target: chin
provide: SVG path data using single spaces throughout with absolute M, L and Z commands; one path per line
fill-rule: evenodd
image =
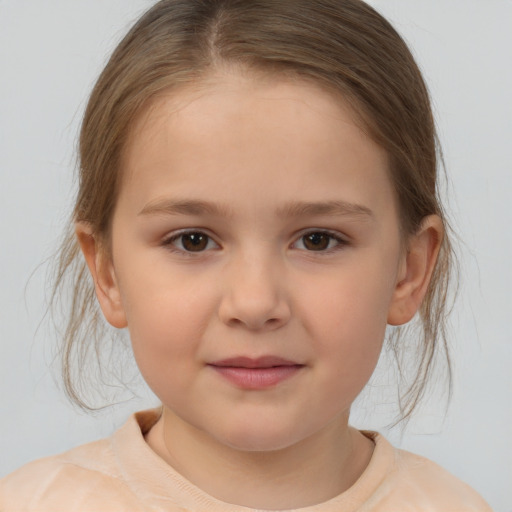
M 231 424 L 226 431 L 216 436 L 217 441 L 237 451 L 254 452 L 271 452 L 283 450 L 302 441 L 307 435 L 294 431 L 291 425 L 279 425 L 268 423 L 263 425 L 259 422 L 256 423 L 239 425 L 239 428 L 232 428 L 236 426 Z

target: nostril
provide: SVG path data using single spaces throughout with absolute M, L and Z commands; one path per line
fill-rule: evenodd
M 260 321 L 259 319 L 242 319 L 234 317 L 228 320 L 228 324 L 232 327 L 243 327 L 247 329 L 256 331 L 260 330 L 277 329 L 284 321 L 276 317 L 274 317 L 264 320 Z

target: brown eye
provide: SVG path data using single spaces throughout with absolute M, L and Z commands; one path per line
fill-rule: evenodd
M 341 250 L 349 245 L 348 241 L 341 236 L 337 236 L 337 234 L 326 231 L 311 231 L 300 237 L 293 245 L 293 248 L 311 252 L 316 252 L 328 254 L 334 251 Z
M 179 237 L 181 240 L 181 244 L 186 251 L 193 252 L 198 252 L 203 251 L 208 247 L 209 237 L 203 233 L 197 232 L 199 233 L 190 233 L 184 234 Z
M 220 249 L 220 246 L 209 236 L 203 232 L 190 230 L 191 231 L 183 231 L 163 240 L 161 245 L 172 251 L 183 255 L 211 251 Z
M 307 250 L 316 251 L 320 251 L 324 250 L 328 248 L 333 237 L 325 233 L 318 232 L 305 235 L 302 239 L 304 246 Z

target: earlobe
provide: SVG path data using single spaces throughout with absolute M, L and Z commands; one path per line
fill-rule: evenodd
M 417 233 L 410 237 L 407 250 L 398 277 L 388 315 L 388 325 L 401 325 L 410 321 L 419 309 L 427 291 L 435 266 L 441 245 L 444 231 L 442 221 L 438 215 L 430 215 L 424 219 Z
M 81 249 L 94 282 L 96 295 L 103 313 L 107 321 L 116 328 L 123 328 L 127 326 L 127 322 L 111 258 L 107 252 L 94 234 L 90 224 L 83 222 L 77 222 L 75 225 L 75 232 Z

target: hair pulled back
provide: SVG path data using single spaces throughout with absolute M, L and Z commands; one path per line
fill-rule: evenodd
M 95 235 L 107 239 L 122 175 L 122 153 L 134 120 L 157 94 L 196 83 L 223 64 L 234 65 L 243 69 L 290 76 L 314 82 L 340 96 L 351 105 L 371 137 L 387 151 L 399 210 L 403 237 L 413 234 L 427 215 L 438 214 L 448 228 L 437 191 L 438 145 L 428 92 L 419 69 L 404 41 L 383 17 L 361 0 L 162 0 L 152 7 L 132 28 L 115 50 L 92 91 L 82 124 L 79 146 L 79 187 L 72 220 L 89 223 Z M 69 396 L 82 407 L 89 407 L 80 388 L 87 358 L 99 352 L 106 339 L 107 328 L 96 303 L 93 285 L 71 230 L 62 246 L 53 298 L 65 283 L 72 282 L 73 289 L 62 351 L 64 385 Z M 452 250 L 447 230 L 427 294 L 419 313 L 420 334 L 416 338 L 416 366 L 400 402 L 402 417 L 407 418 L 424 394 L 437 353 L 444 355 L 450 369 L 445 336 L 445 325 Z M 390 343 L 398 357 L 401 353 L 401 329 L 396 329 Z

